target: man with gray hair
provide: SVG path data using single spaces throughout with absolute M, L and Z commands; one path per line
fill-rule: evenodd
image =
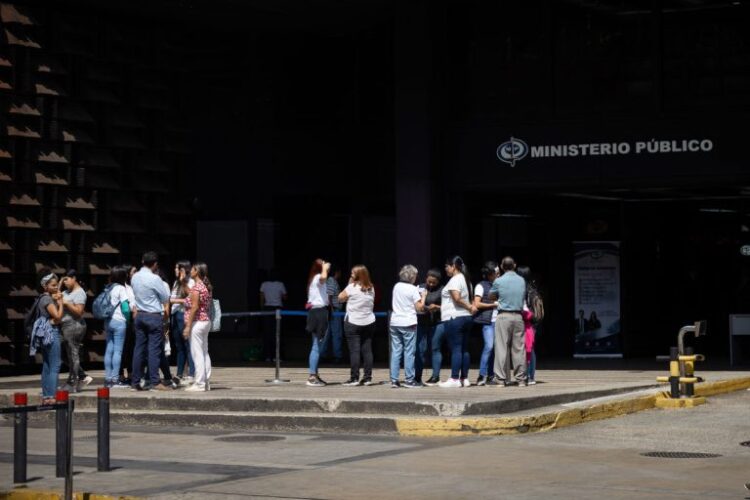
M 494 281 L 490 291 L 490 298 L 498 301 L 498 314 L 495 326 L 495 354 L 494 369 L 496 380 L 488 385 L 511 385 L 509 369 L 512 363 L 514 379 L 516 383 L 526 383 L 526 376 L 525 331 L 522 315 L 526 286 L 525 280 L 515 272 L 516 264 L 511 257 L 504 257 L 501 263 L 502 275 Z
M 390 320 L 389 331 L 391 350 L 390 368 L 391 388 L 400 388 L 399 375 L 402 354 L 403 354 L 405 379 L 404 388 L 419 388 L 422 384 L 415 381 L 415 356 L 416 346 L 417 312 L 423 312 L 425 293 L 420 295 L 418 288 L 414 285 L 418 272 L 417 268 L 412 265 L 404 265 L 399 272 L 399 282 L 394 286 L 392 296 L 392 311 Z

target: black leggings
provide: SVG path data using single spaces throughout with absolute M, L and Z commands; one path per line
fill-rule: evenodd
M 355 325 L 345 321 L 344 326 L 344 331 L 348 346 L 350 355 L 351 375 L 351 379 L 359 379 L 360 365 L 360 359 L 362 359 L 364 366 L 364 379 L 371 379 L 373 363 L 372 342 L 375 329 L 375 322 L 365 326 Z

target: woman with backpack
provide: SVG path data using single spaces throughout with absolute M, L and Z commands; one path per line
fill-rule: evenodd
M 536 385 L 535 379 L 536 357 L 534 346 L 535 346 L 535 338 L 538 327 L 544 316 L 544 310 L 541 298 L 536 284 L 531 278 L 531 269 L 527 266 L 520 266 L 516 269 L 516 273 L 526 281 L 526 293 L 523 313 L 525 332 L 525 343 L 527 366 L 527 372 L 526 385 Z
M 211 361 L 208 350 L 208 338 L 211 327 L 210 311 L 212 306 L 213 287 L 209 279 L 207 265 L 198 261 L 191 269 L 190 276 L 195 283 L 185 301 L 185 325 L 183 331 L 183 338 L 189 339 L 195 370 L 194 383 L 184 390 L 189 391 L 210 391 Z
M 42 278 L 40 283 L 44 293 L 35 301 L 35 308 L 31 310 L 29 320 L 34 319 L 31 329 L 30 348 L 30 356 L 41 352 L 43 359 L 43 365 L 41 377 L 42 395 L 41 404 L 54 404 L 61 361 L 61 345 L 59 325 L 64 313 L 63 299 L 58 287 L 59 286 L 58 277 L 53 273 L 49 273 Z
M 132 320 L 131 297 L 126 287 L 128 268 L 121 266 L 117 266 L 111 270 L 109 287 L 110 305 L 113 309 L 110 319 L 105 319 L 106 347 L 104 359 L 105 373 L 105 387 L 128 387 L 124 384 L 120 384 L 119 376 L 122 357 L 128 323 Z

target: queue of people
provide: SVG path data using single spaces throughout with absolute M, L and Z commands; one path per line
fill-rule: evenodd
M 399 281 L 394 285 L 388 326 L 390 357 L 390 387 L 418 388 L 426 385 L 453 388 L 488 386 L 535 385 L 536 356 L 534 350 L 535 333 L 544 313 L 541 297 L 527 266 L 518 268 L 512 257 L 505 257 L 499 265 L 493 261 L 486 262 L 481 270 L 481 281 L 473 288 L 466 264 L 459 255 L 447 259 L 444 269 L 448 282 L 441 286 L 442 274 L 439 269 L 430 269 L 423 284 L 417 286 L 418 270 L 412 265 L 403 265 L 398 274 Z M 375 292 L 367 267 L 358 264 L 352 270 L 347 287 L 337 295 L 338 301 L 346 305 L 344 316 L 344 330 L 350 354 L 351 374 L 344 386 L 372 385 L 372 339 L 375 328 L 374 303 Z M 330 331 L 329 321 L 338 315 L 329 315 L 330 297 L 327 292 L 331 264 L 322 259 L 316 259 L 308 276 L 307 319 L 306 330 L 311 336 L 308 386 L 319 387 L 327 385 L 319 375 L 320 356 Z M 469 378 L 470 361 L 469 342 L 473 324 L 481 330 L 483 346 L 479 364 L 479 374 L 474 385 Z M 451 376 L 441 382 L 442 346 L 447 339 L 450 349 Z M 433 370 L 429 379 L 422 381 L 426 360 Z M 363 362 L 364 374 L 360 379 L 360 366 Z M 402 365 L 404 377 L 401 382 L 400 372 Z
M 108 284 L 95 300 L 93 306 L 94 316 L 104 320 L 106 343 L 104 359 L 105 376 L 104 385 L 111 388 L 129 388 L 134 391 L 169 390 L 185 387 L 186 391 L 210 391 L 211 363 L 208 346 L 213 300 L 213 290 L 206 263 L 178 262 L 175 267 L 175 279 L 171 288 L 159 270 L 158 257 L 155 252 L 146 252 L 142 259 L 142 267 L 138 270 L 131 266 L 116 266 L 111 271 Z M 30 338 L 30 354 L 42 353 L 42 404 L 54 403 L 62 357 L 62 346 L 66 349 L 69 368 L 68 382 L 60 388 L 75 393 L 94 380 L 81 368 L 80 357 L 86 326 L 83 316 L 87 295 L 77 280 L 75 270 L 71 269 L 62 277 L 45 271 L 40 281 L 42 292 L 24 321 Z M 172 376 L 167 356 L 170 348 L 176 350 L 177 374 Z

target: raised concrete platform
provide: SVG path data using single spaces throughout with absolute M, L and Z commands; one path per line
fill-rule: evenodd
M 415 435 L 498 434 L 541 431 L 590 419 L 597 419 L 655 407 L 655 398 L 666 386 L 655 382 L 661 370 L 542 370 L 537 373 L 537 385 L 525 387 L 477 387 L 450 389 L 436 387 L 390 389 L 387 369 L 376 369 L 373 378 L 383 384 L 367 387 L 348 387 L 340 384 L 348 378 L 348 368 L 330 368 L 321 370 L 321 375 L 330 385 L 320 388 L 306 387 L 307 370 L 303 368 L 283 369 L 282 376 L 291 380 L 290 384 L 274 385 L 264 382 L 274 376 L 273 368 L 215 368 L 212 378 L 212 390 L 203 394 L 181 390 L 166 392 L 136 392 L 125 389 L 111 390 L 111 417 L 114 424 L 200 426 L 204 427 L 255 430 L 404 434 Z M 34 376 L 0 378 L 0 406 L 11 406 L 13 392 L 24 391 L 29 393 L 30 404 L 37 403 L 39 378 Z M 706 387 L 723 387 L 722 392 L 750 387 L 750 372 L 715 371 L 699 373 L 707 380 Z M 94 371 L 95 383 L 76 396 L 76 421 L 96 422 L 96 383 L 101 381 L 102 373 Z M 32 419 L 51 418 L 51 412 L 41 415 L 32 415 Z

